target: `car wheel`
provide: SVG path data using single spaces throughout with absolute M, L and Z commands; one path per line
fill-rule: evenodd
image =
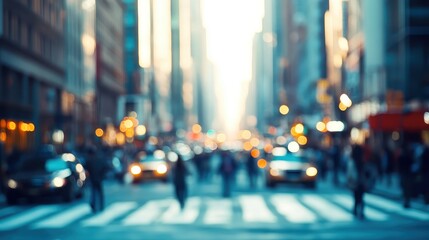
M 307 183 L 306 186 L 307 188 L 314 189 L 316 188 L 316 182 L 309 182 L 311 183 Z
M 8 195 L 6 195 L 6 203 L 9 205 L 13 205 L 17 204 L 18 200 L 18 198 L 14 196 Z
M 77 193 L 76 198 L 78 199 L 82 199 L 84 195 L 84 193 L 83 189 L 79 189 L 81 190 Z
M 65 202 L 70 202 L 74 199 L 75 195 L 74 191 L 72 187 L 68 188 L 67 188 L 63 196 L 63 198 Z

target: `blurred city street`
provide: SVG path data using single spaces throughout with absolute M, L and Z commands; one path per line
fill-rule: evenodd
M 403 209 L 400 201 L 393 199 L 394 195 L 381 195 L 369 192 L 365 197 L 367 204 L 365 209 L 366 219 L 358 221 L 351 213 L 353 202 L 352 193 L 347 188 L 333 186 L 330 176 L 325 180 L 319 182 L 317 189 L 308 189 L 302 186 L 280 185 L 273 189 L 266 188 L 261 176 L 255 189 L 249 188 L 245 173 L 242 169 L 237 175 L 237 179 L 230 198 L 222 198 L 221 193 L 221 184 L 219 176 L 215 175 L 210 181 L 198 182 L 194 175 L 189 176 L 190 191 L 185 209 L 180 210 L 177 202 L 174 198 L 172 184 L 153 181 L 136 184 L 124 184 L 111 179 L 105 182 L 106 196 L 106 209 L 102 212 L 93 214 L 90 209 L 87 198 L 70 203 L 60 203 L 56 200 L 48 199 L 38 203 L 25 203 L 15 206 L 6 206 L 3 200 L 0 206 L 0 238 L 5 239 L 88 239 L 261 239 L 396 239 L 401 238 L 426 239 L 429 219 L 429 208 L 416 206 L 409 209 Z
M 429 0 L 0 0 L 0 239 L 70 240 L 81 239 L 108 240 L 232 239 L 429 239 Z

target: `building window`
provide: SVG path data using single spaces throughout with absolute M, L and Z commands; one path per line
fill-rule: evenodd
M 25 22 L 21 22 L 21 41 L 20 41 L 23 47 L 28 47 L 28 26 Z
M 3 16 L 3 22 L 4 34 L 6 38 L 8 38 L 10 34 L 9 33 L 10 15 L 11 14 L 7 11 L 6 10 Z
M 44 8 L 43 17 L 47 23 L 48 21 L 49 23 L 50 17 L 50 2 L 46 1 L 43 1 Z
M 33 26 L 29 25 L 27 27 L 27 47 L 28 45 L 29 49 L 33 49 L 33 39 L 32 41 L 33 37 L 33 32 L 32 27 Z
M 18 41 L 18 20 L 17 16 L 13 15 L 11 15 L 10 30 L 11 40 L 14 41 Z
M 41 4 L 40 0 L 33 0 L 33 11 L 36 13 L 40 15 L 41 13 Z
M 33 31 L 33 35 L 34 35 L 33 39 L 34 39 L 33 45 L 33 49 L 35 53 L 40 54 L 41 52 L 41 42 L 40 35 L 37 31 Z

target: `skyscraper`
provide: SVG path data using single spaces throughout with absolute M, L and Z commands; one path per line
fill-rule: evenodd
M 97 122 L 99 126 L 103 126 L 109 123 L 114 123 L 117 115 L 117 105 L 119 97 L 125 93 L 125 87 L 123 61 L 123 16 L 124 8 L 121 0 L 116 0 L 112 1 L 97 1 L 96 4 L 96 80 L 96 95 L 97 117 Z

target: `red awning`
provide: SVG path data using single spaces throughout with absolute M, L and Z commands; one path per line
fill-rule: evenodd
M 424 118 L 425 111 L 412 111 L 414 112 L 398 113 L 380 113 L 375 115 L 369 116 L 368 121 L 371 129 L 375 131 L 384 131 L 388 132 L 395 131 L 403 131 L 414 132 L 426 130 L 429 130 L 429 125 L 425 123 Z

